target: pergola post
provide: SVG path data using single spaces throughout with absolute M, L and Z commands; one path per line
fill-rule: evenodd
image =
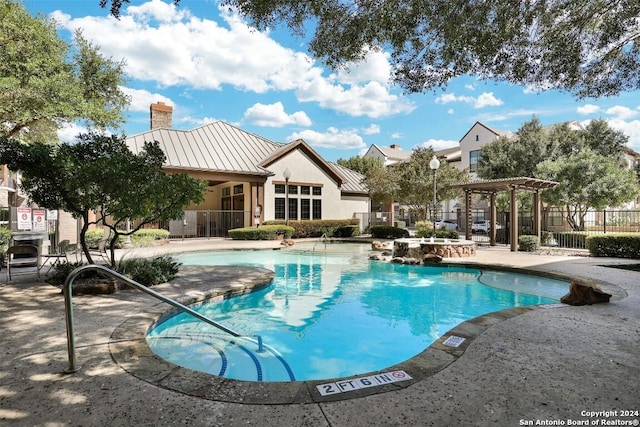
M 490 195 L 490 219 L 491 223 L 490 236 L 490 246 L 496 246 L 496 230 L 497 216 L 496 197 L 496 193 L 492 192 Z
M 472 216 L 471 212 L 472 198 L 472 192 L 468 190 L 465 190 L 465 212 L 466 220 L 465 229 L 465 240 L 472 240 Z
M 540 192 L 535 190 L 533 198 L 533 222 L 534 234 L 538 236 L 538 240 L 542 239 L 541 238 L 541 209 Z
M 510 237 L 510 247 L 512 252 L 516 252 L 518 248 L 518 205 L 517 190 L 517 186 L 512 186 L 510 191 L 511 193 L 511 202 Z

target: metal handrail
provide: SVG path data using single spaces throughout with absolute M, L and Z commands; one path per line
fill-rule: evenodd
M 65 315 L 67 331 L 67 341 L 68 347 L 69 367 L 65 372 L 70 373 L 75 372 L 80 368 L 76 366 L 74 331 L 74 324 L 72 300 L 72 284 L 76 277 L 82 272 L 90 270 L 100 270 L 108 276 L 118 279 L 128 285 L 156 298 L 217 328 L 235 337 L 240 337 L 241 335 L 208 318 L 184 305 L 161 294 L 133 280 L 102 265 L 91 264 L 79 267 L 73 270 L 67 277 L 63 285 L 63 291 L 65 302 Z

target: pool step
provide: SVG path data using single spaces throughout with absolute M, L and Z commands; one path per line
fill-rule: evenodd
M 237 337 L 200 332 L 175 331 L 170 334 L 152 335 L 146 336 L 149 344 L 157 355 L 183 367 L 219 376 L 249 381 L 295 381 L 295 376 L 285 359 L 274 348 L 259 342 L 257 337 Z

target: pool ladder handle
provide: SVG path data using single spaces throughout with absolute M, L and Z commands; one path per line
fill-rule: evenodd
M 328 237 L 326 233 L 323 233 L 322 235 L 314 245 L 313 248 L 312 253 L 315 253 L 315 248 L 317 244 L 323 242 L 324 244 L 325 252 L 326 250 L 326 246 L 328 238 Z
M 80 273 L 91 270 L 100 271 L 111 277 L 119 280 L 130 286 L 156 298 L 178 309 L 235 337 L 242 337 L 240 334 L 208 318 L 186 306 L 151 289 L 123 275 L 104 266 L 95 264 L 89 264 L 77 268 L 68 275 L 63 285 L 63 292 L 65 303 L 65 316 L 67 331 L 67 342 L 69 363 L 69 367 L 64 372 L 69 373 L 78 372 L 79 368 L 76 364 L 74 330 L 74 323 L 72 299 L 72 285 L 74 280 Z M 256 335 L 259 347 L 258 351 L 264 351 L 261 337 Z

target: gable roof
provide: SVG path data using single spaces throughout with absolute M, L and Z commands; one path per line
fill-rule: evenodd
M 238 173 L 269 176 L 273 173 L 258 165 L 262 160 L 284 144 L 273 142 L 254 134 L 249 133 L 222 121 L 217 121 L 189 131 L 185 131 L 170 129 L 156 129 L 129 137 L 126 141 L 130 149 L 135 153 L 142 150 L 145 141 L 158 141 L 166 157 L 165 166 L 179 169 Z
M 221 121 L 216 121 L 189 131 L 176 130 L 164 128 L 152 130 L 128 137 L 125 142 L 132 152 L 137 153 L 142 150 L 146 141 L 157 141 L 166 156 L 165 167 L 187 171 L 195 171 L 218 172 L 268 177 L 274 175 L 267 167 L 294 150 L 301 150 L 322 170 L 337 182 L 343 192 L 362 194 L 369 194 L 362 182 L 363 176 L 356 172 L 325 160 L 302 139 L 285 144 L 271 141 Z
M 399 162 L 406 160 L 411 156 L 412 152 L 404 150 L 398 147 L 385 147 L 372 144 L 363 157 L 367 157 L 367 154 L 373 150 L 375 150 L 382 154 L 387 160 L 391 160 Z
M 476 126 L 480 126 L 486 129 L 491 132 L 497 136 L 505 136 L 509 137 L 514 134 L 513 133 L 508 131 L 500 130 L 490 127 L 478 121 L 465 133 L 465 134 L 460 140 L 460 142 L 468 136 Z

